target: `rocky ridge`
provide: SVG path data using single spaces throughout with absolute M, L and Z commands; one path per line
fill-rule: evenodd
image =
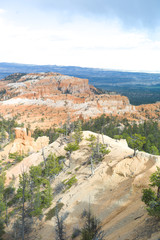
M 80 145 L 80 149 L 73 153 L 72 154 L 72 165 L 70 169 L 67 167 L 57 176 L 52 185 L 53 189 L 53 193 L 58 184 L 68 178 L 76 175 L 78 182 L 64 193 L 54 194 L 54 197 L 51 208 L 55 206 L 56 202 L 61 202 L 64 204 L 60 214 L 67 213 L 69 214 L 66 220 L 65 220 L 67 235 L 70 236 L 74 227 L 81 226 L 82 222 L 80 216 L 84 208 L 88 208 L 89 203 L 94 214 L 101 220 L 103 229 L 105 231 L 107 240 L 119 239 L 122 240 L 155 240 L 159 233 L 160 227 L 159 223 L 156 223 L 156 229 L 152 218 L 148 217 L 145 207 L 141 199 L 142 193 L 142 189 L 148 186 L 150 174 L 156 170 L 156 166 L 160 166 L 160 157 L 141 152 L 137 152 L 136 156 L 131 157 L 133 150 L 129 148 L 125 140 L 115 140 L 107 136 L 103 136 L 103 141 L 110 148 L 110 153 L 104 157 L 104 159 L 96 168 L 93 177 L 91 174 L 90 166 L 85 164 L 89 156 L 90 152 L 86 139 L 91 133 L 97 137 L 97 134 L 89 131 L 83 131 L 83 139 Z M 30 166 L 40 164 L 43 160 L 42 151 L 30 155 L 21 162 L 9 169 L 6 174 L 7 181 L 9 182 L 14 175 L 16 186 L 18 183 L 18 177 L 22 170 L 22 166 L 27 172 Z M 55 217 L 47 221 L 45 219 L 45 215 L 49 209 L 44 211 L 44 217 L 39 225 L 36 226 L 34 234 L 36 234 L 37 238 L 48 240 L 54 238 Z M 65 155 L 65 144 L 61 144 L 60 138 L 44 148 L 44 153 L 46 157 L 51 153 L 55 153 L 57 155 Z M 102 136 L 99 135 L 100 142 L 102 142 Z M 30 239 L 34 239 L 31 234 Z

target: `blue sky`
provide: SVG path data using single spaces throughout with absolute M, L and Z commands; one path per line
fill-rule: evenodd
M 112 69 L 153 72 L 160 72 L 160 16 L 159 12 L 160 8 L 160 0 L 62 0 L 57 1 L 53 0 L 0 0 L 0 62 L 12 62 L 34 64 L 47 64 L 66 65 Z

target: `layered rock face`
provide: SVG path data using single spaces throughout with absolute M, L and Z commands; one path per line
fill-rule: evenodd
M 94 118 L 102 114 L 111 115 L 117 115 L 120 117 L 127 117 L 133 119 L 140 119 L 139 109 L 131 105 L 127 97 L 116 95 L 102 94 L 95 88 L 89 85 L 87 79 L 82 79 L 63 75 L 56 73 L 35 73 L 33 74 L 28 74 L 24 75 L 20 74 L 14 74 L 1 81 L 0 82 L 0 112 L 5 118 L 16 116 L 19 123 L 24 123 L 25 128 L 29 123 L 34 130 L 35 127 L 48 128 L 54 125 L 58 125 L 61 123 L 65 123 L 68 117 L 73 121 L 78 119 L 80 117 L 84 119 Z M 145 119 L 146 115 L 142 118 Z
M 3 79 L 1 82 L 1 88 L 5 89 L 8 95 L 4 94 L 3 100 L 4 99 L 8 98 L 8 99 L 12 98 L 12 96 L 26 97 L 30 99 L 45 98 L 52 98 L 53 95 L 66 94 L 73 94 L 73 95 L 90 93 L 90 88 L 88 84 L 88 80 L 86 79 L 81 79 L 63 75 L 55 73 L 45 73 L 37 74 L 33 73 L 35 74 L 29 74 L 22 76 L 20 76 L 19 80 L 17 77 L 15 83 L 15 79 L 14 75 L 11 75 L 10 80 L 4 81 Z M 2 101 L 2 96 L 1 99 Z

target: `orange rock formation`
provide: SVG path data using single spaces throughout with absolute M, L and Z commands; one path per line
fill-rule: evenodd
M 9 151 L 10 153 L 14 153 L 17 152 L 21 154 L 27 154 L 31 152 L 36 152 L 40 150 L 43 147 L 47 146 L 49 143 L 49 138 L 45 136 L 41 137 L 39 137 L 35 142 L 34 140 L 31 136 L 31 132 L 29 130 L 28 135 L 26 129 L 27 128 L 15 128 L 15 134 L 16 136 L 14 142 L 13 142 Z
M 32 74 L 20 75 L 18 79 L 18 74 L 12 75 L 6 80 L 0 80 L 0 91 L 4 93 L 1 94 L 0 109 L 0 113 L 6 118 L 16 116 L 19 123 L 24 123 L 25 128 L 29 124 L 33 129 L 37 126 L 43 128 L 48 128 L 51 126 L 60 124 L 60 122 L 64 123 L 68 117 L 73 121 L 79 118 L 88 119 L 91 117 L 94 118 L 102 114 L 111 115 L 122 117 L 126 117 L 132 120 L 144 120 L 148 118 L 148 115 L 157 118 L 160 116 L 160 104 L 139 106 L 137 107 L 131 105 L 127 97 L 116 95 L 102 94 L 95 88 L 89 85 L 87 79 L 82 79 L 63 75 L 56 73 L 30 73 Z

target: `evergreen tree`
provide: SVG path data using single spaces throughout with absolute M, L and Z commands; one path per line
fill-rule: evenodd
M 30 211 L 28 204 L 28 202 L 31 196 L 30 194 L 29 183 L 29 177 L 28 173 L 24 172 L 19 176 L 19 187 L 17 191 L 17 197 L 19 200 L 19 209 L 21 217 L 20 216 L 21 226 L 21 239 L 23 240 L 25 239 L 25 235 L 29 233 L 29 223 L 28 219 Z
M 150 182 L 151 182 L 150 186 L 155 188 L 156 186 L 157 190 L 156 192 L 150 188 L 146 189 L 143 189 L 142 201 L 146 204 L 149 215 L 154 216 L 160 218 L 160 168 L 158 167 L 157 166 L 157 171 L 150 176 Z
M 50 179 L 53 178 L 62 171 L 63 167 L 63 162 L 61 161 L 60 160 L 55 154 L 50 154 L 47 159 L 46 163 L 46 167 L 44 171 L 46 177 L 47 175 Z
M 30 215 L 33 216 L 38 216 L 42 214 L 42 206 L 41 201 L 42 203 L 41 195 L 41 191 L 40 191 L 42 183 L 43 178 L 42 177 L 42 169 L 40 165 L 38 166 L 32 166 L 30 167 L 29 182 L 29 187 L 31 196 L 29 200 L 30 210 Z
M 45 168 L 43 172 L 41 167 L 40 165 L 38 166 L 32 166 L 30 169 L 30 188 L 31 196 L 30 201 L 31 215 L 34 216 L 38 216 L 42 214 L 42 209 L 50 206 L 52 199 L 52 194 L 48 173 L 48 171 L 46 175 L 45 174 L 46 169 Z
M 6 138 L 6 132 L 4 127 L 2 125 L 0 133 L 0 141 L 3 142 Z
M 133 134 L 132 136 L 127 138 L 127 141 L 130 147 L 134 149 L 134 157 L 136 153 L 136 150 L 143 150 L 143 147 L 146 142 L 146 138 L 142 136 L 139 134 Z
M 1 175 L 0 178 L 0 240 L 1 240 L 3 235 L 5 231 L 4 230 L 5 226 L 4 228 L 4 212 L 5 208 L 4 197 L 4 179 L 5 181 L 4 175 Z
M 85 219 L 84 226 L 81 230 L 81 240 L 103 240 L 104 238 L 104 231 L 101 230 L 101 228 L 100 221 L 93 215 L 92 214 L 90 208 L 89 209 L 87 212 L 85 209 L 82 215 L 82 219 Z
M 82 125 L 81 121 L 78 121 L 76 128 L 75 128 L 73 137 L 75 141 L 76 144 L 79 144 L 82 140 L 83 138 Z
M 15 188 L 11 187 L 13 186 L 9 186 L 5 188 L 4 191 L 3 196 L 5 204 L 5 222 L 8 227 L 9 218 L 8 213 L 8 203 L 11 198 L 12 197 L 13 197 L 15 192 Z
M 91 152 L 90 158 L 91 168 L 91 173 L 93 176 L 94 172 L 94 163 L 97 163 L 103 160 L 104 155 L 109 153 L 110 152 L 107 148 L 106 150 L 106 145 L 99 142 L 99 135 L 97 135 L 97 140 L 96 137 L 92 134 L 88 136 L 90 137 L 86 139 L 89 143 L 88 147 L 89 145 Z
M 64 149 L 67 151 L 69 160 L 69 167 L 71 167 L 72 158 L 71 157 L 72 152 L 78 150 L 79 149 L 79 145 L 76 143 L 75 143 L 71 142 L 73 143 L 68 143 L 66 147 Z
M 150 151 L 151 154 L 155 155 L 159 155 L 159 152 L 156 146 L 151 146 Z

